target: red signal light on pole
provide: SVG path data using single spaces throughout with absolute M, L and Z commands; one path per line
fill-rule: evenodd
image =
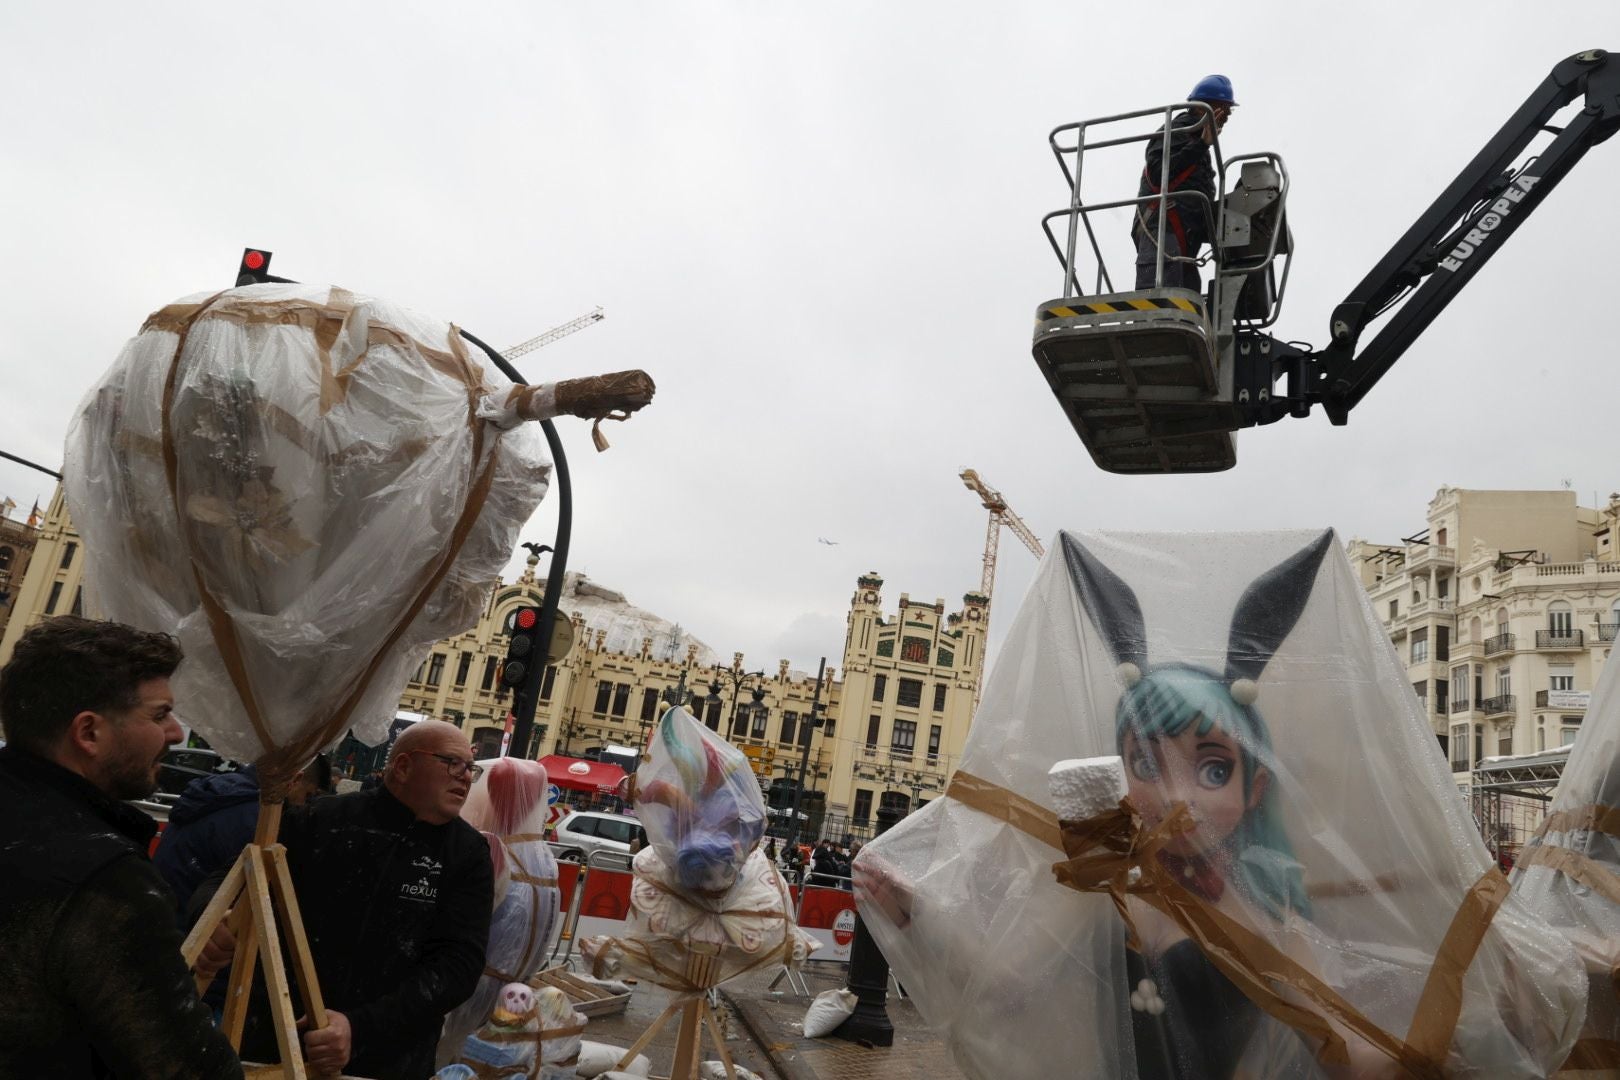
M 261 269 L 264 266 L 265 258 L 262 252 L 254 250 L 249 250 L 244 256 L 243 262 L 248 269 L 255 270 Z
M 538 624 L 539 614 L 537 609 L 530 607 L 524 607 L 517 611 L 514 622 L 518 629 L 527 630 L 532 629 Z

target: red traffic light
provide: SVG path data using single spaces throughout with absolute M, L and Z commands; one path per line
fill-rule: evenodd
M 265 257 L 262 252 L 255 250 L 250 250 L 245 253 L 243 263 L 248 269 L 255 270 L 262 268 L 265 264 Z
M 518 610 L 515 616 L 514 625 L 519 629 L 526 630 L 533 629 L 538 621 L 538 611 L 530 606 Z

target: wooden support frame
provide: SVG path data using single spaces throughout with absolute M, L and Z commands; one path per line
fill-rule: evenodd
M 284 937 L 288 944 L 294 976 L 312 1031 L 326 1027 L 328 1020 L 283 847 L 274 841 L 279 830 L 282 804 L 262 804 L 253 842 L 245 847 L 182 945 L 182 956 L 192 968 L 217 927 L 228 921 L 236 940 L 222 1025 L 233 1048 L 239 1050 L 256 969 L 262 960 L 264 979 L 270 999 L 273 1024 L 283 1063 L 271 1073 L 255 1072 L 256 1077 L 278 1073 L 287 1080 L 307 1080 L 282 947 Z M 197 976 L 197 993 L 205 992 L 212 979 Z
M 726 1047 L 722 1030 L 705 990 L 699 990 L 698 996 L 669 1004 L 617 1062 L 616 1069 L 625 1070 L 674 1017 L 680 1016 L 674 1059 L 668 1080 L 698 1080 L 705 1030 L 724 1068 L 727 1080 L 737 1080 L 736 1068 Z M 705 988 L 714 986 L 718 963 L 718 953 L 699 952 L 695 946 L 686 963 L 686 978 L 695 986 Z

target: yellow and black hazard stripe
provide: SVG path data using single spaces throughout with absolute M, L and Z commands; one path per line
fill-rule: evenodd
M 1054 318 L 1080 316 L 1090 314 L 1128 313 L 1135 311 L 1148 311 L 1164 309 L 1177 309 L 1196 315 L 1203 315 L 1200 304 L 1188 299 L 1159 297 L 1155 298 L 1142 298 L 1109 302 L 1074 299 L 1064 304 L 1053 304 L 1040 308 L 1036 321 L 1043 321 Z

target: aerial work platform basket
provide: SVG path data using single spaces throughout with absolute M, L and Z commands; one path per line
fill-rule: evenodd
M 1032 354 L 1092 458 L 1104 470 L 1120 473 L 1218 472 L 1236 464 L 1234 432 L 1242 425 L 1243 392 L 1234 390 L 1234 339 L 1237 326 L 1258 329 L 1274 321 L 1286 281 L 1288 238 L 1283 212 L 1288 184 L 1281 158 L 1266 152 L 1223 161 L 1217 141 L 1211 148 L 1221 190 L 1232 167 L 1242 165 L 1232 191 L 1213 206 L 1202 192 L 1174 189 L 1169 175 L 1171 119 L 1188 111 L 1211 112 L 1203 103 L 1187 102 L 1060 126 L 1048 138 L 1070 190 L 1070 205 L 1043 217 L 1043 229 L 1064 270 L 1064 293 L 1038 307 Z M 1122 175 L 1139 175 L 1144 146 L 1152 139 L 1163 139 L 1163 171 L 1154 194 L 1097 202 L 1086 202 L 1081 187 L 1089 166 L 1096 175 L 1098 151 L 1123 147 L 1136 166 Z M 1118 247 L 1131 236 L 1131 219 L 1150 203 L 1158 207 L 1153 288 L 1120 291 L 1109 271 L 1103 246 Z M 1165 249 L 1168 208 L 1207 214 L 1219 242 L 1200 260 Z M 1167 286 L 1167 269 L 1177 264 L 1213 267 L 1207 291 Z M 1088 141 L 1088 131 L 1134 121 L 1136 130 L 1122 136 Z M 1094 263 L 1091 293 L 1081 288 L 1076 259 Z M 1055 220 L 1064 223 L 1063 239 L 1054 234 Z M 1135 250 L 1128 265 L 1135 285 Z

